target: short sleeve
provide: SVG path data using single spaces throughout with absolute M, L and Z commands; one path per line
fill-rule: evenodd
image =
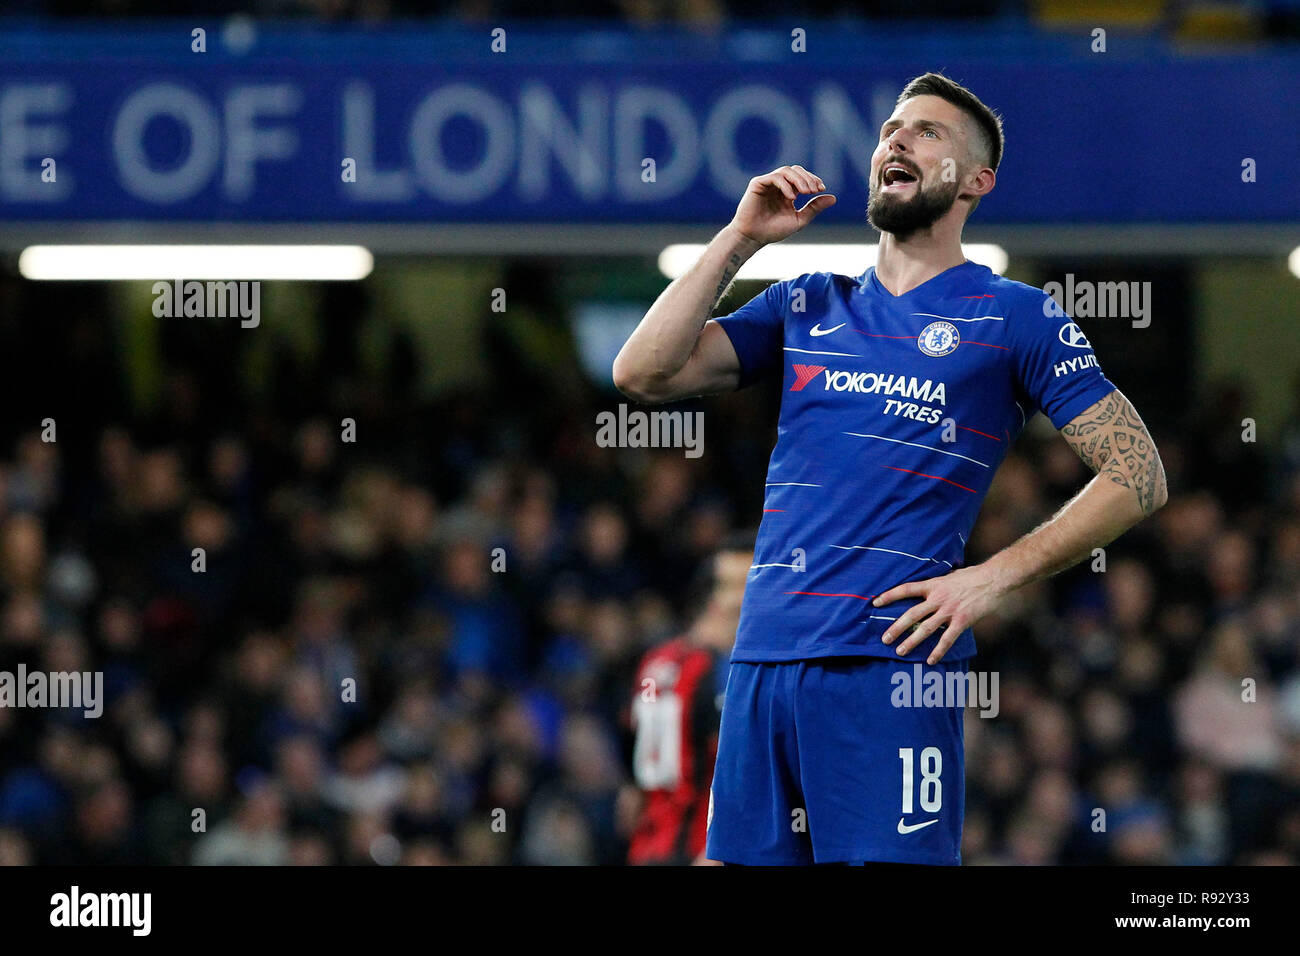
M 740 369 L 739 389 L 745 387 L 782 366 L 785 316 L 791 280 L 772 283 L 761 293 L 732 313 L 712 320 L 718 323 L 727 334 L 739 359 Z
M 1050 420 L 1058 430 L 1082 412 L 1116 388 L 1105 376 L 1094 352 L 1082 329 L 1044 293 L 1039 292 L 1040 298 L 1030 299 L 1019 308 L 1015 317 L 1014 358 L 1019 385 L 1023 392 Z

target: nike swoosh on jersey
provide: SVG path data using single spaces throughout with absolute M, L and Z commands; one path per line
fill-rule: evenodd
M 847 323 L 842 323 L 830 329 L 822 330 L 819 323 L 810 329 L 810 335 L 817 337 L 832 333 L 843 327 Z
M 901 835 L 905 835 L 924 828 L 938 822 L 937 818 L 923 823 L 912 825 L 906 825 L 901 817 L 898 823 L 897 832 Z

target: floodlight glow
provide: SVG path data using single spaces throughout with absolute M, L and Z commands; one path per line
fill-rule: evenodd
M 778 281 L 813 272 L 830 272 L 855 277 L 876 264 L 879 248 L 878 244 L 851 244 L 779 243 L 764 247 L 742 266 L 737 275 L 738 280 Z M 670 279 L 675 279 L 684 274 L 698 259 L 706 247 L 700 244 L 675 244 L 667 247 L 659 254 L 658 263 L 661 273 Z M 988 266 L 994 273 L 1000 274 L 1007 268 L 1008 256 L 1002 247 L 990 244 L 969 244 L 962 247 L 966 259 Z
M 24 249 L 17 260 L 21 276 L 35 280 L 160 280 L 164 279 L 207 280 L 328 280 L 351 281 L 365 278 L 373 270 L 374 258 L 368 249 L 358 246 L 310 245 L 35 245 Z

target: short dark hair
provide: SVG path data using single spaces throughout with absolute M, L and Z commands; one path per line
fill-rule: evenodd
M 716 550 L 699 564 L 687 587 L 683 609 L 688 620 L 698 617 L 709 603 L 717 583 L 717 558 L 723 554 L 753 553 L 755 549 L 758 529 L 753 527 L 729 532 L 719 545 Z
M 978 123 L 978 131 L 989 160 L 989 166 L 996 170 L 1000 163 L 1005 143 L 1001 117 L 968 89 L 939 73 L 929 72 L 911 80 L 903 89 L 896 102 L 896 107 L 915 96 L 930 95 L 941 98 L 969 114 Z

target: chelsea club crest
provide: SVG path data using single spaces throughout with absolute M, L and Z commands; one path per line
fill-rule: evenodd
M 956 349 L 960 340 L 957 328 L 951 323 L 944 321 L 937 321 L 929 324 L 921 332 L 917 340 L 917 347 L 924 353 L 933 357 L 939 357 L 950 353 Z

